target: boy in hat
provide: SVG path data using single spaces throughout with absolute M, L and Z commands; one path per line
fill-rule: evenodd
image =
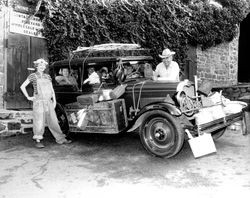
M 166 50 L 163 50 L 162 55 L 158 55 L 162 58 L 162 62 L 157 65 L 153 76 L 154 80 L 157 80 L 158 78 L 159 77 L 165 80 L 176 81 L 180 81 L 179 76 L 180 69 L 178 63 L 174 61 L 173 60 L 173 56 L 175 53 L 175 52 L 168 49 L 164 49 Z
M 44 73 L 45 69 L 48 64 L 43 58 L 34 61 L 34 65 L 36 69 L 36 72 L 30 74 L 20 87 L 23 93 L 29 101 L 33 101 L 33 138 L 36 142 L 36 148 L 42 148 L 45 146 L 40 142 L 43 138 L 44 131 L 45 127 L 45 121 L 49 128 L 57 143 L 60 144 L 71 143 L 71 141 L 66 139 L 59 125 L 55 110 L 56 104 L 56 100 L 51 78 L 48 74 Z M 26 88 L 31 82 L 35 91 L 33 96 L 29 96 L 28 92 L 27 92 Z
M 100 84 L 100 77 L 95 70 L 94 67 L 89 67 L 88 70 L 88 78 L 84 80 L 83 84 L 84 84 L 88 83 L 92 85 L 95 84 Z

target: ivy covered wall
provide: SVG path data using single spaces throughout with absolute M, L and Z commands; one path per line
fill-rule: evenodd
M 29 7 L 30 16 L 35 15 L 43 18 L 44 28 L 43 33 L 47 40 L 50 61 L 60 60 L 68 57 L 70 51 L 75 49 L 79 46 L 87 46 L 110 42 L 136 43 L 150 49 L 157 63 L 159 60 L 158 54 L 164 49 L 168 47 L 177 52 L 175 57 L 181 67 L 186 65 L 187 50 L 189 45 L 194 46 L 199 46 L 203 50 L 219 44 L 232 41 L 236 37 L 238 26 L 245 17 L 249 9 L 249 0 L 216 0 L 220 6 L 216 6 L 213 0 L 70 0 L 9 0 L 10 6 L 14 7 L 24 3 Z
M 187 64 L 189 46 L 194 47 L 195 51 L 196 64 L 198 75 L 202 78 L 209 78 L 223 83 L 229 80 L 224 77 L 220 76 L 221 68 L 216 69 L 216 77 L 212 74 L 217 66 L 220 67 L 222 62 L 222 68 L 230 69 L 232 64 L 237 65 L 236 61 L 232 62 L 229 57 L 224 58 L 225 64 L 218 55 L 217 51 L 221 51 L 221 46 L 231 46 L 230 42 L 234 41 L 238 34 L 238 26 L 248 13 L 249 7 L 249 0 L 217 0 L 221 6 L 216 6 L 208 0 L 104 0 L 28 0 L 10 0 L 10 6 L 17 7 L 22 1 L 28 6 L 30 15 L 34 15 L 38 16 L 43 20 L 44 28 L 43 33 L 47 40 L 49 57 L 50 61 L 53 61 L 67 58 L 70 52 L 78 47 L 111 42 L 134 43 L 139 43 L 142 47 L 149 48 L 157 63 L 160 61 L 158 56 L 164 48 L 169 48 L 177 52 L 175 58 L 183 70 Z M 230 78 L 230 84 L 235 84 L 237 81 L 237 70 L 233 68 L 226 75 Z M 209 64 L 215 55 L 217 57 L 216 64 Z M 224 54 L 229 52 L 222 50 Z
M 186 63 L 188 45 L 195 46 L 200 46 L 202 50 L 223 43 L 232 41 L 237 35 L 237 27 L 247 14 L 249 6 L 248 1 L 242 0 L 218 0 L 223 7 L 219 7 L 209 4 L 207 0 L 104 0 L 70 0 L 29 0 L 31 6 L 40 2 L 42 12 L 38 15 L 43 18 L 44 26 L 44 34 L 48 42 L 48 48 L 51 61 L 67 58 L 70 51 L 75 49 L 79 46 L 89 46 L 95 44 L 111 42 L 139 43 L 142 47 L 150 48 L 153 56 L 158 63 L 159 59 L 158 55 L 163 49 L 168 47 L 177 52 L 175 58 L 183 68 Z

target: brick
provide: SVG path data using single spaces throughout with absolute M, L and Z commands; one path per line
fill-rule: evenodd
M 0 112 L 0 118 L 1 120 L 5 120 L 6 118 L 6 120 L 14 118 L 14 114 L 10 112 Z
M 5 120 L 0 120 L 0 124 L 1 128 L 0 132 L 0 136 L 9 136 L 13 135 L 17 133 L 22 133 L 21 123 L 19 121 L 12 119 L 7 120 L 7 119 Z

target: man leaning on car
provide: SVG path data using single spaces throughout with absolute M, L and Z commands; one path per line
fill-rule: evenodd
M 175 52 L 168 49 L 164 49 L 166 50 L 163 50 L 162 55 L 158 55 L 162 58 L 162 62 L 157 65 L 153 75 L 153 79 L 156 80 L 161 80 L 178 81 L 176 82 L 180 81 L 179 76 L 180 69 L 178 63 L 174 61 L 173 60 L 173 56 L 175 53 Z

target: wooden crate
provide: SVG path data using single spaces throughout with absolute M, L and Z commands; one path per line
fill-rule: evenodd
M 68 109 L 66 110 L 71 132 L 76 132 L 97 133 L 101 133 L 114 134 L 118 133 L 122 131 L 128 126 L 126 109 L 125 107 L 125 103 L 124 99 L 116 99 L 118 100 L 113 100 L 102 102 L 96 103 L 90 106 L 89 105 L 87 110 L 86 108 L 86 113 L 85 122 L 84 126 L 79 127 L 78 125 L 79 119 L 80 121 L 79 113 L 82 109 L 83 108 Z

